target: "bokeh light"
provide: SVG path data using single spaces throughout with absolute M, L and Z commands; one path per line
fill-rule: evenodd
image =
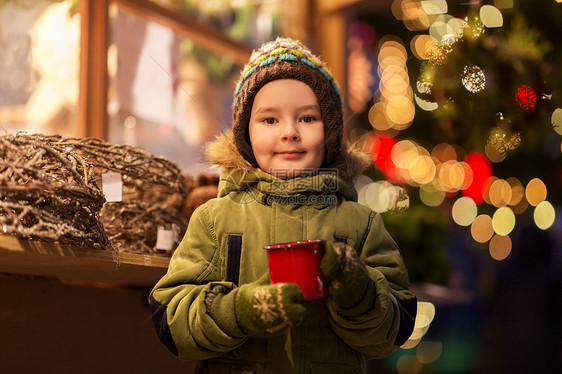
M 421 6 L 425 13 L 429 15 L 432 14 L 442 14 L 447 13 L 448 9 L 448 5 L 446 1 L 444 0 L 422 0 L 421 2 Z
M 465 176 L 473 174 L 467 174 L 463 165 L 463 164 L 456 161 L 451 160 L 439 165 L 441 166 L 439 168 L 438 179 L 439 185 L 447 192 L 455 192 L 462 189 L 464 184 Z
M 554 131 L 559 134 L 562 135 L 562 108 L 558 108 L 553 111 L 553 113 L 551 117 L 551 121 Z
M 527 200 L 524 197 L 515 205 L 510 206 L 514 213 L 517 214 L 521 214 L 525 212 L 529 206 L 529 204 Z
M 458 18 L 452 17 L 454 18 L 449 19 L 448 23 L 447 23 L 449 28 L 453 31 L 452 34 L 454 37 L 454 42 L 456 42 L 456 38 L 461 36 L 463 32 L 463 31 L 467 24 L 468 23 L 464 20 Z
M 394 0 L 391 7 L 393 15 L 398 19 L 402 20 L 407 29 L 411 31 L 426 30 L 429 26 L 429 17 L 422 7 L 420 0 Z
M 438 360 L 441 355 L 443 351 L 443 343 L 439 342 L 429 341 L 421 341 L 416 351 L 416 356 L 419 361 L 424 364 L 429 364 L 434 362 Z
M 368 183 L 361 187 L 358 193 L 358 201 L 367 206 L 376 212 L 381 213 L 393 210 L 401 211 L 406 210 L 409 206 L 409 201 L 408 196 L 403 188 L 396 186 L 385 180 Z
M 396 363 L 396 370 L 398 374 L 410 374 L 419 373 L 423 366 L 423 364 L 418 360 L 416 356 L 404 355 L 399 357 Z
M 492 217 L 492 225 L 495 233 L 502 236 L 506 236 L 510 234 L 514 228 L 516 220 L 515 215 L 512 210 L 508 207 L 501 207 L 495 211 Z
M 489 246 L 489 250 L 491 257 L 498 261 L 501 261 L 508 257 L 511 251 L 512 247 L 512 243 L 510 237 L 508 236 L 495 235 L 490 241 Z
M 508 205 L 512 198 L 512 190 L 510 184 L 506 180 L 500 179 L 496 179 L 490 186 L 488 190 L 489 199 L 492 205 L 496 207 L 502 207 Z
M 508 201 L 508 205 L 512 206 L 516 206 L 521 203 L 521 202 L 524 197 L 525 190 L 521 183 L 518 179 L 514 177 L 509 177 L 506 181 L 509 185 L 511 189 L 511 198 L 509 202 Z
M 533 178 L 527 185 L 525 191 L 525 195 L 528 201 L 532 206 L 536 206 L 540 203 L 546 199 L 547 193 L 547 189 L 543 181 L 538 178 Z
M 453 17 L 447 14 L 441 14 L 436 16 L 435 21 L 430 25 L 429 30 L 429 35 L 436 39 L 440 41 L 439 45 L 443 46 L 443 42 L 450 45 L 449 41 L 452 40 L 447 36 L 449 35 L 454 37 L 456 30 L 448 23 Z
M 423 329 L 429 326 L 433 320 L 435 316 L 435 306 L 430 302 L 418 302 L 417 316 L 415 323 L 415 328 L 419 328 Z
M 439 143 L 433 147 L 432 152 L 431 150 L 431 155 L 435 157 L 442 163 L 446 162 L 450 160 L 458 160 L 458 156 L 456 151 L 454 147 L 447 143 Z
M 444 201 L 445 197 L 445 193 L 437 189 L 432 185 L 424 185 L 419 188 L 419 193 L 421 201 L 426 205 L 430 207 L 436 207 L 440 205 Z
M 369 121 L 372 127 L 377 130 L 384 131 L 391 129 L 392 123 L 387 119 L 386 114 L 386 109 L 385 111 L 386 104 L 382 102 L 376 102 L 369 110 L 368 115 Z
M 454 202 L 452 209 L 452 218 L 458 225 L 463 226 L 468 226 L 472 224 L 477 215 L 477 206 L 471 198 L 467 197 L 461 197 Z
M 480 243 L 484 243 L 491 239 L 494 233 L 492 222 L 492 218 L 489 215 L 483 214 L 476 217 L 471 226 L 471 233 L 472 237 L 475 241 Z
M 477 152 L 471 152 L 465 157 L 465 162 L 469 167 L 473 174 L 472 183 L 463 189 L 463 195 L 471 198 L 478 204 L 483 203 L 483 189 L 487 180 L 492 174 L 490 163 L 485 156 Z
M 480 9 L 479 13 L 482 23 L 488 28 L 495 28 L 503 26 L 503 17 L 499 9 L 494 6 L 490 5 L 483 5 Z
M 391 151 L 391 158 L 396 166 L 402 169 L 408 169 L 410 165 L 415 158 L 419 156 L 417 145 L 413 141 L 407 140 L 401 140 L 394 145 Z
M 435 306 L 430 302 L 418 301 L 417 306 L 417 312 L 413 331 L 410 337 L 401 347 L 403 349 L 409 349 L 415 347 L 428 330 L 431 323 L 435 317 Z
M 407 54 L 405 47 L 398 38 L 391 36 L 384 36 L 379 43 L 378 65 L 377 72 L 380 78 L 379 87 L 380 96 L 369 112 L 369 120 L 371 124 L 375 129 L 384 131 L 392 129 L 397 130 L 402 130 L 408 128 L 413 122 L 415 111 L 413 90 L 410 86 L 409 76 L 406 64 Z
M 533 215 L 534 221 L 537 226 L 538 227 L 543 230 L 550 228 L 553 224 L 555 220 L 555 211 L 553 205 L 549 202 L 545 200 L 538 204 L 534 210 Z
M 489 195 L 489 188 L 495 181 L 499 179 L 499 178 L 495 176 L 492 176 L 486 180 L 484 184 L 483 191 L 483 198 L 487 205 L 493 205 Z
M 414 159 L 410 165 L 409 173 L 412 180 L 417 183 L 421 185 L 430 183 L 434 178 L 436 174 L 436 167 L 434 162 L 432 158 L 426 155 L 420 155 Z
M 427 207 L 439 207 L 447 199 L 454 199 L 451 209 L 452 220 L 458 225 L 469 227 L 473 239 L 479 243 L 487 243 L 491 256 L 498 261 L 505 259 L 511 251 L 511 238 L 518 215 L 524 213 L 530 206 L 534 207 L 533 217 L 538 228 L 547 229 L 554 224 L 555 211 L 551 203 L 547 201 L 547 188 L 542 179 L 535 178 L 528 182 L 506 175 L 501 169 L 495 177 L 492 163 L 500 168 L 512 151 L 522 144 L 522 135 L 511 128 L 511 112 L 504 118 L 503 113 L 497 113 L 498 117 L 491 125 L 487 141 L 479 151 L 466 150 L 457 145 L 444 143 L 426 149 L 414 140 L 398 140 L 398 133 L 413 124 L 416 107 L 427 112 L 438 110 L 455 110 L 453 99 L 447 97 L 443 105 L 435 101 L 439 69 L 456 50 L 456 44 L 462 40 L 475 41 L 488 29 L 504 26 L 503 10 L 513 8 L 514 0 L 493 0 L 485 5 L 475 4 L 471 10 L 479 10 L 463 19 L 448 14 L 448 2 L 444 0 L 393 0 L 392 13 L 410 30 L 428 30 L 414 36 L 408 45 L 412 55 L 422 61 L 422 72 L 414 87 L 410 83 L 406 66 L 407 54 L 402 42 L 396 35 L 385 38 L 379 43 L 378 72 L 381 82 L 376 102 L 369 112 L 369 120 L 377 134 L 371 137 L 369 149 L 377 166 L 391 183 L 403 183 L 419 188 L 419 198 Z M 466 58 L 456 79 L 468 91 L 475 94 L 484 91 L 489 84 L 488 68 Z M 536 91 L 529 82 L 522 82 L 511 91 L 518 106 L 525 111 L 533 111 L 541 98 L 551 100 L 552 95 Z M 430 363 L 433 351 L 438 358 L 443 348 L 440 342 L 432 348 L 422 347 L 419 334 L 417 341 L 411 340 L 412 347 L 419 344 L 417 359 L 409 359 L 410 369 L 415 369 L 419 363 Z M 562 108 L 554 106 L 551 113 L 553 131 L 562 136 Z M 494 213 L 478 214 L 481 203 L 486 203 L 485 209 L 496 208 Z M 552 152 L 552 147 L 548 150 L 554 158 L 560 154 Z M 389 194 L 388 191 L 377 190 L 377 194 Z M 376 191 L 372 185 L 369 190 Z
M 437 41 L 429 35 L 425 34 L 421 34 L 419 35 L 415 35 L 410 42 L 410 49 L 416 58 L 420 60 L 426 59 L 429 52 L 436 47 Z
M 394 123 L 394 128 L 400 130 L 408 128 L 411 124 L 414 118 L 415 112 L 415 108 L 413 104 L 413 95 L 410 88 L 408 87 L 408 95 L 395 95 L 388 99 L 386 110 L 387 117 L 390 121 Z
M 378 168 L 385 174 L 389 181 L 396 183 L 402 183 L 403 179 L 400 174 L 398 169 L 392 160 L 391 154 L 393 147 L 397 144 L 396 140 L 389 136 L 381 133 L 372 135 L 372 146 L 370 151 L 373 160 Z
M 416 95 L 415 94 L 414 99 L 419 108 L 426 111 L 432 111 L 438 108 L 438 104 L 435 102 L 429 101 L 422 99 Z

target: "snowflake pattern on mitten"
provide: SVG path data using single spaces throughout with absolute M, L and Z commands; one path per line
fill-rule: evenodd
M 279 284 L 277 287 L 277 291 L 274 296 L 268 289 L 259 289 L 255 292 L 253 308 L 257 310 L 262 321 L 269 323 L 273 323 L 277 322 L 276 324 L 271 326 L 265 330 L 269 333 L 273 333 L 281 329 L 292 325 L 287 316 L 284 309 L 282 293 L 283 289 L 282 290 L 283 285 Z
M 258 310 L 260 314 L 260 318 L 266 322 L 270 322 L 278 317 L 278 312 L 274 310 L 276 307 L 275 303 L 273 303 L 271 294 L 268 290 L 258 289 L 254 295 L 254 303 L 253 308 Z

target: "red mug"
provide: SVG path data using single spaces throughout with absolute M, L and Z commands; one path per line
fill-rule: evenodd
M 270 245 L 264 247 L 267 251 L 269 268 L 270 279 L 272 284 L 279 283 L 296 283 L 301 289 L 306 300 L 309 300 L 321 298 L 327 296 L 327 284 L 319 265 L 323 255 L 324 249 L 324 244 L 323 240 L 309 240 Z

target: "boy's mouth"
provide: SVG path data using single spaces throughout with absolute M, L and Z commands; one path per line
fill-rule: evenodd
M 274 152 L 274 154 L 286 159 L 292 159 L 302 157 L 300 156 L 304 155 L 305 151 L 283 151 L 281 152 Z

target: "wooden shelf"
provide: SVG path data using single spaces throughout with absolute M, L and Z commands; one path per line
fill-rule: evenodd
M 118 285 L 129 286 L 151 287 L 166 273 L 170 258 L 165 257 L 128 253 L 120 253 L 98 249 L 68 245 L 52 242 L 20 239 L 7 235 L 0 235 L 0 273 L 52 277 L 76 282 L 110 283 Z

